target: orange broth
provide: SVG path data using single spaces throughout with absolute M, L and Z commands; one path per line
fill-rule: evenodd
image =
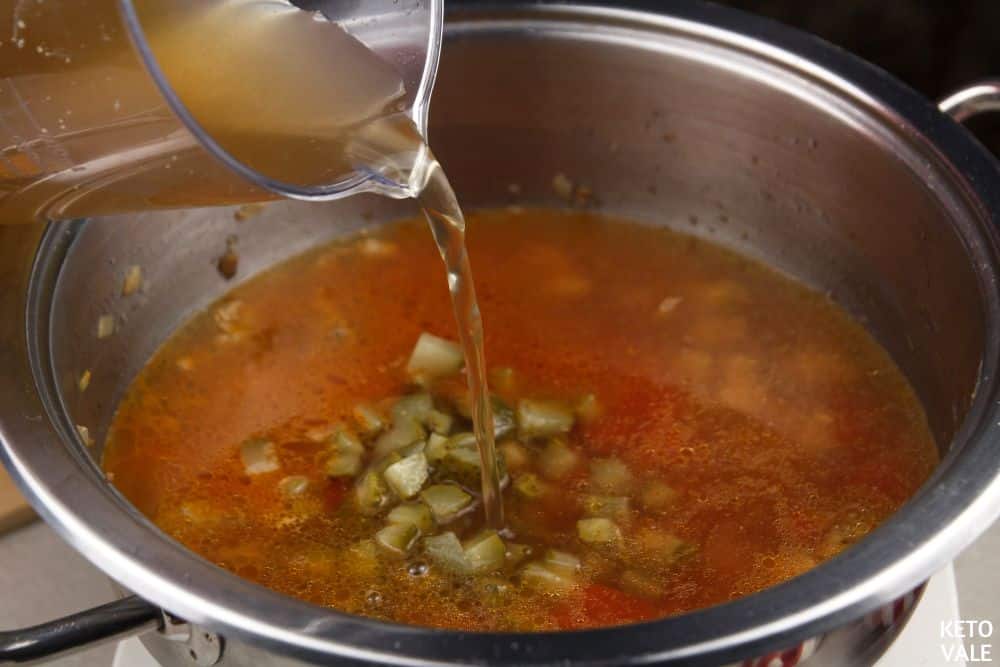
M 142 371 L 121 403 L 110 434 L 103 465 L 116 486 L 163 530 L 205 558 L 262 585 L 323 606 L 404 623 L 463 629 L 535 631 L 620 624 L 680 613 L 747 595 L 795 576 L 843 550 L 892 514 L 925 481 L 938 459 L 916 395 L 883 349 L 841 309 L 783 275 L 713 244 L 669 231 L 587 213 L 532 209 L 487 211 L 470 216 L 469 247 L 479 291 L 495 394 L 512 407 L 526 396 L 577 404 L 577 420 L 561 441 L 575 455 L 570 468 L 548 478 L 539 468 L 547 444 L 514 436 L 520 460 L 507 459 L 506 542 L 531 549 L 494 571 L 459 577 L 434 565 L 416 541 L 406 556 L 387 552 L 371 539 L 385 525 L 387 508 L 373 514 L 357 510 L 355 479 L 324 475 L 322 448 L 309 434 L 336 424 L 354 425 L 358 403 L 384 407 L 388 398 L 414 391 L 404 366 L 421 332 L 456 339 L 440 258 L 422 220 L 401 222 L 309 252 L 250 280 L 180 329 Z M 623 462 L 629 480 L 615 491 L 628 505 L 613 516 L 617 538 L 600 546 L 581 542 L 577 523 L 592 509 L 594 461 Z M 579 559 L 568 585 L 547 586 L 525 579 L 523 567 L 552 548 Z M 274 444 L 278 469 L 249 476 L 240 455 L 241 442 L 262 437 Z M 450 522 L 446 529 L 465 540 L 483 526 L 479 508 Z M 439 405 L 461 393 L 461 376 L 431 388 Z M 541 492 L 529 499 L 515 489 L 528 470 L 540 479 Z M 282 493 L 281 481 L 292 475 L 306 477 L 305 491 L 293 496 Z

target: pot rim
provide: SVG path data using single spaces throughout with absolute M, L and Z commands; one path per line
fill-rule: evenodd
M 849 103 L 906 145 L 913 170 L 927 179 L 934 164 L 946 185 L 938 192 L 976 267 L 987 332 L 975 399 L 944 460 L 918 493 L 868 539 L 796 579 L 729 603 L 649 623 L 596 630 L 531 634 L 454 632 L 388 623 L 316 607 L 250 583 L 211 564 L 166 536 L 117 493 L 82 449 L 60 404 L 48 361 L 47 286 L 36 265 L 26 298 L 0 299 L 0 309 L 19 326 L 7 377 L 0 391 L 0 457 L 38 512 L 76 549 L 127 588 L 195 624 L 229 637 L 306 660 L 344 659 L 379 663 L 430 665 L 491 661 L 527 664 L 562 662 L 623 665 L 683 661 L 687 664 L 720 664 L 790 646 L 856 619 L 916 587 L 953 558 L 1000 514 L 1000 419 L 998 353 L 988 342 L 997 339 L 1000 309 L 997 281 L 1000 211 L 1000 172 L 994 159 L 966 130 L 938 111 L 932 103 L 881 70 L 811 35 L 730 9 L 707 5 L 639 0 L 612 8 L 587 1 L 573 5 L 487 4 L 457 13 L 446 29 L 448 39 L 504 29 L 549 36 L 616 39 L 639 44 L 671 35 L 716 45 L 784 70 Z M 78 226 L 54 225 L 43 240 L 38 257 L 64 252 Z

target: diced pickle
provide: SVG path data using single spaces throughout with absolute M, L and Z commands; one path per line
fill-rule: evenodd
M 528 585 L 551 592 L 564 592 L 573 588 L 576 584 L 575 577 L 571 574 L 555 570 L 542 563 L 536 562 L 530 562 L 520 569 L 520 578 Z
M 517 428 L 517 420 L 513 410 L 504 402 L 496 396 L 492 396 L 491 400 L 494 428 L 494 434 L 496 439 L 500 439 L 513 434 Z
M 421 533 L 426 534 L 430 532 L 434 527 L 434 522 L 429 508 L 425 505 L 421 503 L 408 503 L 397 506 L 390 511 L 387 517 L 388 522 L 394 524 L 406 524 L 415 526 Z
M 508 566 L 513 566 L 518 564 L 532 555 L 532 548 L 523 544 L 511 543 L 507 543 L 506 548 L 506 562 Z
M 447 453 L 447 443 L 449 439 L 437 433 L 433 433 L 429 436 L 425 450 L 425 454 L 430 462 L 435 462 L 444 458 Z
M 619 542 L 621 538 L 621 531 L 615 523 L 608 519 L 600 518 L 592 518 L 582 519 L 577 522 L 577 531 L 579 539 L 584 542 L 590 544 L 613 544 Z
M 542 496 L 548 490 L 548 485 L 537 477 L 534 473 L 526 473 L 517 476 L 514 480 L 514 488 L 517 493 L 525 498 L 532 499 Z
M 240 450 L 241 457 L 246 474 L 251 476 L 273 472 L 280 468 L 275 446 L 271 441 L 260 438 L 251 438 L 242 443 Z
M 376 533 L 375 539 L 378 544 L 396 555 L 403 555 L 408 552 L 415 542 L 419 534 L 417 527 L 411 524 L 390 524 Z
M 504 459 L 507 469 L 514 471 L 527 467 L 531 461 L 531 454 L 521 443 L 514 441 L 507 441 L 498 445 L 499 450 Z
M 572 428 L 574 421 L 574 414 L 570 407 L 561 402 L 523 399 L 518 402 L 516 418 L 520 436 L 527 439 L 557 435 L 569 432 Z
M 652 576 L 636 570 L 627 570 L 621 574 L 619 581 L 620 587 L 627 593 L 641 597 L 650 598 L 657 598 L 663 595 L 664 589 L 662 585 Z
M 328 458 L 324 465 L 324 473 L 330 477 L 352 477 L 357 475 L 360 471 L 362 466 L 360 456 L 356 454 L 340 453 L 336 453 Z
M 434 407 L 432 398 L 429 393 L 422 392 L 401 397 L 394 404 L 391 411 L 393 420 L 411 419 L 421 423 L 425 422 L 429 414 L 434 411 Z
M 414 419 L 409 417 L 404 417 L 395 420 L 391 428 L 384 432 L 376 439 L 374 447 L 374 454 L 376 458 L 380 458 L 414 443 L 425 439 L 426 435 L 424 428 Z
M 309 481 L 307 477 L 298 475 L 284 477 L 280 482 L 278 486 L 281 493 L 286 496 L 292 497 L 301 495 L 308 489 Z
M 423 543 L 424 552 L 430 560 L 444 571 L 455 574 L 468 574 L 470 569 L 463 546 L 454 533 L 446 532 L 439 535 L 424 538 Z
M 367 436 L 374 436 L 385 428 L 385 422 L 382 416 L 372 406 L 365 404 L 358 404 L 354 409 L 352 414 L 361 432 Z
M 443 436 L 448 434 L 452 427 L 454 420 L 452 416 L 438 410 L 433 410 L 427 414 L 425 421 L 428 427 L 435 433 Z
M 386 482 L 395 493 L 401 498 L 408 499 L 416 495 L 427 480 L 429 473 L 427 460 L 422 451 L 404 458 L 388 467 L 383 474 Z
M 508 394 L 514 390 L 516 379 L 515 371 L 510 367 L 496 367 L 489 370 L 489 383 L 490 387 L 502 393 Z
M 545 566 L 555 571 L 568 575 L 578 572 L 581 567 L 581 560 L 574 555 L 563 551 L 553 549 L 549 549 L 545 553 L 542 561 Z
M 620 521 L 624 521 L 629 517 L 630 501 L 629 497 L 616 496 L 588 495 L 583 497 L 583 508 L 585 515 L 593 517 L 602 517 Z
M 364 447 L 356 435 L 344 429 L 338 429 L 329 440 L 329 446 L 335 451 L 340 454 L 348 454 L 360 456 L 364 453 Z
M 418 382 L 424 383 L 456 373 L 461 369 L 464 363 L 464 357 L 461 347 L 456 343 L 424 332 L 420 336 L 411 354 L 406 369 L 409 376 Z
M 549 479 L 559 479 L 570 473 L 579 463 L 579 455 L 571 449 L 562 438 L 551 438 L 539 458 L 538 466 L 542 474 Z
M 388 501 L 388 490 L 383 481 L 380 474 L 374 471 L 370 471 L 361 478 L 356 487 L 355 492 L 356 501 L 361 511 L 367 514 L 375 514 Z
M 645 509 L 656 511 L 661 511 L 670 507 L 675 501 L 678 494 L 674 489 L 664 482 L 659 480 L 651 480 L 644 485 L 640 496 L 640 502 Z
M 603 492 L 623 494 L 628 492 L 632 484 L 632 473 L 626 464 L 617 458 L 593 459 L 590 464 L 590 482 L 593 487 Z
M 583 422 L 590 422 L 595 420 L 602 415 L 602 409 L 595 395 L 593 394 L 587 394 L 578 401 L 575 408 L 576 416 Z
M 471 572 L 476 573 L 483 573 L 495 571 L 503 567 L 506 555 L 506 547 L 503 541 L 495 531 L 485 531 L 463 544 L 465 556 Z
M 419 496 L 428 505 L 437 523 L 445 523 L 449 521 L 472 503 L 472 497 L 467 493 L 457 486 L 449 484 L 437 484 L 424 489 Z

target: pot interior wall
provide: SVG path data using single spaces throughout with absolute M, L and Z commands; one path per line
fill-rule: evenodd
M 519 204 L 560 204 L 550 186 L 556 172 L 592 189 L 597 208 L 715 240 L 773 265 L 843 303 L 886 347 L 919 391 L 938 441 L 945 447 L 970 403 L 983 347 L 983 315 L 975 273 L 953 223 L 963 212 L 941 202 L 955 189 L 941 168 L 900 130 L 810 77 L 720 45 L 668 32 L 640 39 L 626 26 L 598 37 L 584 25 L 558 29 L 539 23 L 534 31 L 453 34 L 446 46 L 432 112 L 432 142 L 467 208 L 514 203 L 507 185 L 520 185 Z M 240 281 L 308 247 L 364 226 L 416 213 L 415 205 L 365 196 L 328 204 L 275 202 L 247 221 L 237 222 L 233 208 L 152 213 L 64 226 L 68 244 L 51 305 L 51 361 L 70 420 L 88 426 L 99 443 L 129 382 L 175 327 Z M 237 279 L 227 283 L 213 263 L 233 239 L 241 260 Z M 126 266 L 140 264 L 147 282 L 139 296 L 119 296 Z M 117 317 L 117 333 L 101 341 L 94 334 L 102 313 Z M 89 391 L 80 394 L 75 383 L 85 369 L 93 373 Z

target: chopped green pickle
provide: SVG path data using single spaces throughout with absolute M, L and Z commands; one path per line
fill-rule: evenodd
M 405 555 L 411 548 L 414 544 L 419 534 L 417 527 L 411 524 L 391 524 L 376 532 L 375 539 L 378 544 L 394 554 L 401 555 Z
M 477 574 L 499 570 L 504 566 L 506 557 L 506 547 L 503 541 L 495 531 L 488 530 L 467 541 L 463 545 L 466 560 L 472 572 Z
M 392 509 L 387 516 L 388 523 L 397 524 L 406 524 L 415 526 L 422 534 L 429 534 L 433 529 L 435 524 L 429 507 L 421 503 L 408 503 L 399 505 Z
M 427 459 L 422 452 L 418 452 L 402 459 L 388 467 L 383 474 L 386 482 L 389 486 L 400 498 L 407 499 L 411 498 L 419 492 L 428 478 L 429 472 Z
M 407 374 L 417 382 L 424 383 L 428 382 L 457 373 L 464 364 L 464 357 L 461 347 L 456 343 L 425 332 L 420 335 L 408 361 L 406 368 Z
M 456 485 L 446 484 L 437 484 L 424 489 L 420 494 L 421 499 L 429 506 L 435 520 L 439 523 L 445 523 L 451 520 L 471 504 L 473 497 Z
M 439 535 L 423 538 L 423 549 L 429 560 L 446 572 L 463 575 L 470 574 L 470 565 L 466 558 L 465 551 L 461 543 L 453 532 L 446 532 Z
M 563 403 L 556 401 L 521 399 L 517 405 L 516 419 L 519 433 L 521 437 L 527 439 L 544 437 L 568 433 L 572 429 L 574 422 L 574 414 L 572 408 Z
M 609 544 L 618 543 L 621 539 L 622 535 L 620 530 L 616 524 L 607 518 L 588 518 L 577 521 L 577 531 L 579 539 L 584 542 L 590 544 Z

